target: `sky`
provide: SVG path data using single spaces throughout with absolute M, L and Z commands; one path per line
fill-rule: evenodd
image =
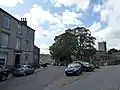
M 89 29 L 94 37 L 96 37 L 96 46 L 95 46 L 97 49 L 97 42 L 104 41 L 108 42 L 107 43 L 107 49 L 113 48 L 120 49 L 120 4 L 119 6 L 120 0 L 0 0 L 0 7 L 14 16 L 18 19 L 20 20 L 20 18 L 27 18 L 28 26 L 29 26 L 34 29 L 35 29 L 35 45 L 37 46 L 41 49 L 41 53 L 44 54 L 49 54 L 49 46 L 51 46 L 54 42 L 54 37 L 59 34 L 64 33 L 64 31 L 70 28 L 80 27 L 84 26 L 84 27 Z

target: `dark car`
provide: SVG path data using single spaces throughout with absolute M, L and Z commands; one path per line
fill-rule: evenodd
M 66 67 L 65 72 L 66 76 L 71 75 L 80 75 L 78 74 L 82 73 L 82 69 L 80 64 L 76 63 L 74 64 L 69 64 L 67 68 Z
M 9 69 L 7 69 L 3 66 L 0 65 L 0 80 L 2 81 L 6 80 L 8 76 L 10 74 L 9 71 L 10 73 Z
M 83 71 L 86 71 L 84 72 L 89 71 L 93 71 L 94 69 L 94 65 L 91 64 L 87 62 L 83 61 L 73 61 L 73 63 L 77 63 L 81 64 Z
M 39 66 L 42 67 L 46 68 L 48 65 L 48 63 L 44 63 L 40 62 Z
M 95 68 L 99 69 L 101 67 L 97 64 L 93 65 L 95 66 Z
M 13 72 L 13 76 L 19 75 L 23 75 L 26 76 L 28 74 L 33 74 L 35 69 L 30 65 L 21 65 L 21 67 L 20 68 L 16 68 Z

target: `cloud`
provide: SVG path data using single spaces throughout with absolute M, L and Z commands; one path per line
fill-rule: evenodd
M 71 7 L 69 6 L 76 5 L 76 10 L 79 11 L 80 9 L 84 11 L 87 9 L 90 2 L 90 0 L 50 0 L 51 2 L 52 3 L 56 6 L 59 6 L 60 8 L 60 4 L 66 6 Z M 58 5 L 56 5 L 56 4 L 57 4 Z
M 100 22 L 96 22 L 98 23 L 94 22 L 92 26 L 89 27 L 89 30 L 92 32 L 94 32 L 100 29 L 102 25 L 101 24 Z
M 49 51 L 49 46 L 48 46 L 44 44 L 40 45 L 37 46 L 40 47 L 40 53 L 43 54 L 50 54 Z
M 18 4 L 23 4 L 25 2 L 22 0 L 0 0 L 0 5 L 3 6 L 9 7 L 13 7 Z
M 108 25 L 108 27 L 106 31 L 102 33 L 106 33 L 105 36 L 104 36 L 108 43 L 109 49 L 111 47 L 115 47 L 116 49 L 116 47 L 120 49 L 119 45 L 120 35 L 119 36 L 120 32 L 120 14 L 119 9 L 120 11 L 120 4 L 119 6 L 120 1 L 118 0 L 105 0 L 103 5 L 102 6 L 100 14 L 100 20 Z M 110 44 L 113 43 L 114 42 L 114 44 Z
M 57 13 L 52 14 L 49 10 L 45 10 L 40 6 L 36 4 L 34 4 L 30 10 L 28 11 L 30 12 L 25 13 L 23 16 L 15 15 L 14 16 L 19 19 L 22 17 L 28 18 L 27 19 L 28 25 L 29 26 L 36 30 L 35 33 L 35 44 L 41 48 L 44 48 L 40 46 L 42 45 L 43 44 L 47 46 L 50 46 L 53 42 L 53 40 L 55 36 L 60 34 L 63 33 L 66 28 L 66 25 L 77 25 L 83 23 L 79 20 L 77 19 L 80 18 L 81 14 L 79 14 L 74 12 L 70 12 L 72 11 L 67 10 L 61 13 L 60 15 Z M 49 24 L 48 28 L 47 29 L 43 29 L 45 28 L 41 25 L 45 25 L 46 22 L 50 23 Z M 42 52 L 47 52 L 47 54 L 49 50 L 47 51 L 47 49 L 43 49 Z M 47 43 L 46 41 L 48 41 L 45 39 L 49 39 L 49 41 L 47 42 L 50 42 L 49 45 L 45 43 Z
M 81 14 L 78 14 L 74 12 L 69 12 L 71 11 L 67 10 L 66 11 L 62 13 L 62 20 L 63 24 L 68 24 L 66 25 L 74 24 L 78 25 L 76 24 L 82 24 L 82 23 L 78 18 L 82 17 L 81 16 Z
M 96 3 L 93 8 L 93 12 L 100 12 L 101 8 L 101 5 L 100 4 L 96 5 Z

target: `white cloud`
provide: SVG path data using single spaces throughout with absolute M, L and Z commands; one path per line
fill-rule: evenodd
M 40 45 L 42 44 L 38 42 L 43 42 L 41 43 L 47 45 L 46 44 L 45 42 L 47 38 L 48 39 L 52 41 L 51 42 L 50 44 L 54 43 L 52 42 L 55 36 L 64 32 L 65 28 L 66 30 L 65 24 L 70 25 L 70 24 L 73 25 L 77 25 L 79 24 L 80 26 L 81 22 L 81 21 L 77 19 L 81 17 L 81 16 L 80 12 L 79 14 L 74 12 L 72 12 L 68 10 L 67 9 L 64 13 L 63 11 L 60 15 L 58 13 L 52 14 L 49 10 L 45 10 L 40 6 L 36 4 L 34 5 L 33 5 L 31 9 L 30 8 L 29 12 L 25 13 L 22 17 L 26 17 L 27 18 L 28 26 L 29 26 L 36 30 L 35 35 L 35 44 L 38 46 L 42 46 Z M 45 30 L 43 29 L 45 28 L 40 25 L 46 23 L 44 22 L 49 22 L 50 24 L 48 29 L 46 30 Z M 14 16 L 19 19 L 21 18 L 21 17 L 17 15 Z M 45 51 L 47 50 L 45 49 L 42 50 L 44 50 L 46 50 L 41 52 L 47 52 Z
M 89 27 L 89 30 L 92 32 L 94 32 L 100 29 L 102 25 L 101 24 L 100 22 L 96 22 L 98 23 L 94 22 L 92 26 Z
M 102 6 L 100 14 L 100 18 L 102 22 L 106 23 L 108 26 L 107 31 L 109 32 L 104 31 L 102 34 L 106 33 L 105 36 L 104 36 L 108 43 L 108 48 L 113 47 L 118 48 L 118 46 L 120 50 L 119 42 L 120 38 L 120 14 L 119 9 L 120 11 L 120 4 L 119 6 L 120 1 L 118 0 L 105 0 L 103 5 Z
M 119 44 L 120 38 L 120 14 L 119 9 L 120 11 L 120 4 L 119 6 L 120 1 L 118 0 L 105 0 L 102 6 L 101 5 L 101 9 L 100 11 L 100 6 L 96 6 L 93 8 L 97 7 L 99 9 L 93 10 L 96 12 L 100 12 L 100 21 L 107 24 L 107 27 L 104 29 L 96 32 L 96 30 L 100 29 L 101 26 L 99 22 L 97 23 L 93 22 L 95 23 L 90 27 L 88 27 L 92 29 L 92 35 L 93 35 L 97 38 L 97 42 L 96 43 L 99 41 L 106 40 L 104 41 L 108 41 L 107 42 L 108 49 L 112 48 L 116 48 L 120 49 L 120 42 Z
M 78 19 L 78 17 L 79 19 L 81 14 L 78 14 L 74 12 L 71 12 L 67 10 L 66 11 L 62 13 L 62 20 L 63 24 L 68 24 L 66 25 L 75 24 L 77 25 L 78 23 L 79 25 L 83 23 Z
M 78 12 L 80 9 L 84 11 L 87 9 L 90 2 L 90 0 L 50 0 L 51 2 L 52 3 L 56 5 L 57 4 L 61 4 L 61 5 L 68 6 L 68 7 L 74 5 L 76 5 L 77 9 Z M 60 5 L 59 5 L 59 6 L 60 6 Z
M 44 44 L 40 45 L 36 45 L 39 47 L 40 47 L 40 53 L 43 54 L 50 54 L 49 51 L 49 46 Z
M 18 4 L 23 4 L 25 2 L 22 0 L 0 0 L 0 5 L 8 7 L 13 7 Z
M 98 5 L 94 5 L 93 10 L 93 12 L 100 12 L 101 8 L 101 5 L 99 3 Z

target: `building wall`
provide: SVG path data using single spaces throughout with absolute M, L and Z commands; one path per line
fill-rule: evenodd
M 106 44 L 106 42 L 98 42 L 98 49 L 99 51 L 103 51 L 106 52 L 107 51 L 106 47 L 107 49 Z
M 0 47 L 0 58 L 3 57 L 7 57 L 6 60 L 6 65 L 9 66 L 13 66 L 15 63 L 15 58 L 16 52 L 14 52 L 16 49 L 16 38 L 20 38 L 21 40 L 21 46 L 19 51 L 21 51 L 20 56 L 20 64 L 23 64 L 27 62 L 29 63 L 33 63 L 34 56 L 33 58 L 34 51 L 33 53 L 34 47 L 34 30 L 33 30 L 27 26 L 22 24 L 21 29 L 21 34 L 18 34 L 18 32 L 20 28 L 18 28 L 18 24 L 22 23 L 18 20 L 12 17 L 11 15 L 7 14 L 0 9 L 0 26 L 4 25 L 3 24 L 3 20 L 4 16 L 5 15 L 10 18 L 10 28 L 8 29 L 6 29 L 2 27 L 2 32 L 0 32 L 0 34 L 4 33 L 9 35 L 8 43 L 8 47 L 6 48 L 4 48 Z M 28 40 L 30 44 L 29 50 L 26 49 L 26 41 Z M 26 53 L 28 56 L 28 60 L 24 60 L 26 59 Z M 27 34 L 29 30 L 29 36 L 28 38 Z
M 34 44 L 34 62 L 33 62 L 36 67 L 39 67 L 40 59 L 40 49 L 36 46 Z
M 115 61 L 115 57 L 113 55 L 105 53 L 106 52 L 96 52 L 96 54 L 93 59 L 94 63 L 101 64 L 99 65 L 104 65 L 105 63 L 110 64 Z

